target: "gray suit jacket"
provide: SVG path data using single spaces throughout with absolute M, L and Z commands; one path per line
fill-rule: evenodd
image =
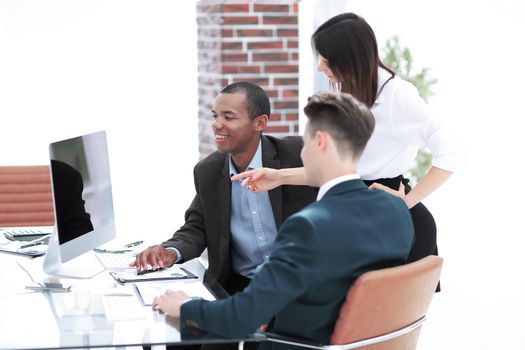
M 185 215 L 185 224 L 167 241 L 162 244 L 167 247 L 175 247 L 180 251 L 185 261 L 198 257 L 208 247 L 209 271 L 224 287 L 227 282 L 231 267 L 230 240 L 231 183 L 229 173 L 229 166 L 227 154 L 215 152 L 196 164 L 194 171 L 194 178 L 196 195 Z M 270 136 L 262 135 L 262 158 L 263 166 L 276 169 L 284 168 L 301 167 L 300 153 L 302 146 L 302 139 L 298 137 L 277 138 Z M 283 220 L 315 200 L 318 189 L 305 186 L 282 186 L 270 191 L 269 196 L 277 228 L 282 224 Z

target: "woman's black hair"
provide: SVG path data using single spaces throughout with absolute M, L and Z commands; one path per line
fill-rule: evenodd
M 349 93 L 368 106 L 372 106 L 378 94 L 378 67 L 382 67 L 391 73 L 393 78 L 396 74 L 384 65 L 379 58 L 378 47 L 374 32 L 367 22 L 361 17 L 353 13 L 343 13 L 328 20 L 317 29 L 312 37 L 312 47 L 315 52 L 327 61 L 328 66 L 335 75 L 341 82 L 341 91 Z

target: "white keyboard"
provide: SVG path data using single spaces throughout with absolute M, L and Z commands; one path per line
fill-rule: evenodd
M 136 258 L 128 254 L 118 253 L 95 253 L 95 255 L 100 262 L 104 267 L 104 268 L 109 270 L 120 269 L 128 269 L 130 268 L 129 264 Z
M 101 295 L 101 302 L 106 319 L 114 321 L 123 320 L 133 320 L 145 318 L 145 312 L 144 308 L 140 303 L 136 295 Z
M 36 226 L 32 227 L 0 227 L 0 231 L 4 234 L 6 238 L 10 240 L 27 241 L 49 235 L 53 232 L 53 226 Z

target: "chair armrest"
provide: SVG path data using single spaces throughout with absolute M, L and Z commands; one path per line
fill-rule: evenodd
M 304 347 L 314 349 L 324 349 L 324 344 L 310 340 L 299 338 L 291 337 L 269 332 L 262 333 L 266 336 L 267 341 L 281 343 L 291 345 Z
M 426 319 L 426 317 L 424 316 L 414 322 L 402 328 L 382 335 L 345 344 L 335 345 L 324 345 L 314 341 L 284 336 L 273 333 L 264 333 L 267 339 L 267 341 L 281 343 L 289 345 L 305 347 L 306 348 L 326 350 L 347 350 L 354 349 L 390 340 L 399 337 L 412 331 L 421 326 Z

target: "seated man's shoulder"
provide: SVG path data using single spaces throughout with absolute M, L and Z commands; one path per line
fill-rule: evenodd
M 265 135 L 265 137 L 269 139 L 269 141 L 279 147 L 294 146 L 298 146 L 302 147 L 303 141 L 301 136 L 293 136 L 277 137 L 269 135 Z
M 268 135 L 265 135 L 268 141 L 273 144 L 274 149 L 282 160 L 291 159 L 293 160 L 300 159 L 300 154 L 303 144 L 302 137 L 298 136 L 288 136 L 280 138 Z M 284 164 L 285 167 L 302 166 L 302 162 L 301 164 Z
M 206 170 L 218 168 L 219 169 L 223 167 L 226 159 L 227 154 L 216 151 L 215 151 L 199 161 L 195 166 L 194 169 L 195 172 L 204 171 Z

